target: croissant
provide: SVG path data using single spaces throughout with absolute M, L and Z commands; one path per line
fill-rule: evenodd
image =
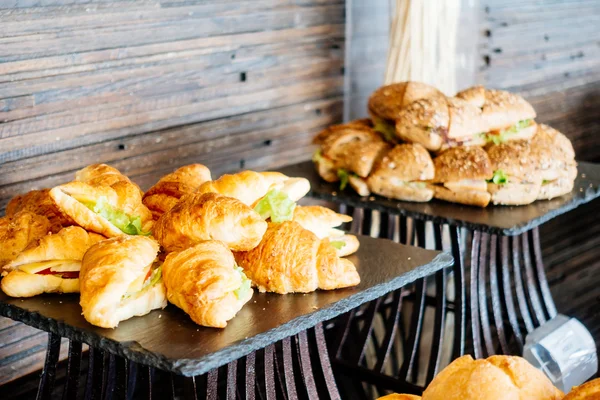
M 209 327 L 224 328 L 229 320 L 233 318 L 246 302 L 250 300 L 253 294 L 249 281 L 236 263 L 233 255 L 226 245 L 218 241 L 205 241 L 183 251 L 170 253 L 163 264 L 163 275 L 169 301 L 189 314 L 192 320 L 200 325 Z
M 28 211 L 46 217 L 50 221 L 51 227 L 50 231 L 56 233 L 64 227 L 76 224 L 71 218 L 61 212 L 52 199 L 49 194 L 50 189 L 43 189 L 41 190 L 34 190 L 22 195 L 15 196 L 8 204 L 6 208 L 6 215 L 10 216 L 14 215 L 20 211 Z
M 127 234 L 136 235 L 149 231 L 153 223 L 151 212 L 142 204 L 141 193 L 135 185 L 125 181 L 119 181 L 110 186 L 93 186 L 83 182 L 75 181 L 52 188 L 50 195 L 62 212 L 70 217 L 79 225 L 89 231 L 95 232 L 108 237 L 113 237 Z
M 21 211 L 13 215 L 0 218 L 0 267 L 1 267 L 13 260 L 32 242 L 46 235 L 51 230 L 51 225 L 49 221 L 46 217 L 27 211 Z
M 267 228 L 267 223 L 261 218 L 259 214 L 235 198 L 228 197 L 215 193 L 195 193 L 183 197 L 175 206 L 165 213 L 156 223 L 154 229 L 154 235 L 167 252 L 178 251 L 185 249 L 205 240 L 219 240 L 225 243 L 231 250 L 242 251 L 249 250 L 257 246 Z
M 159 246 L 155 240 L 142 236 L 119 236 L 94 244 L 85 254 L 82 261 L 80 276 L 80 303 L 85 319 L 92 324 L 104 328 L 114 328 L 122 321 L 135 316 L 142 316 L 155 309 L 166 307 L 167 303 L 165 289 L 162 280 L 160 265 L 157 261 Z
M 111 186 L 116 183 L 121 182 L 126 182 L 133 185 L 139 189 L 140 188 L 128 178 L 115 168 L 105 164 L 92 164 L 76 172 L 75 180 L 86 183 L 93 186 Z
M 163 177 L 143 195 L 143 202 L 151 211 L 154 219 L 156 220 L 163 214 L 174 206 L 184 194 L 192 193 L 203 183 L 211 180 L 210 170 L 202 164 L 193 164 L 184 166 L 169 174 Z
M 49 234 L 32 243 L 11 262 L 4 266 L 4 277 L 0 283 L 4 292 L 8 295 L 14 297 L 29 297 L 44 293 L 60 292 L 65 293 L 79 292 L 79 274 L 81 266 L 81 261 L 85 253 L 93 244 L 105 239 L 103 236 L 87 232 L 80 227 L 72 226 L 64 228 L 56 234 Z
M 335 228 L 344 223 L 352 221 L 352 217 L 337 213 L 330 209 L 319 206 L 304 206 L 295 208 L 293 220 L 298 223 L 305 229 L 310 231 L 316 235 L 319 239 L 329 239 L 330 243 L 336 250 L 337 256 L 342 257 L 355 253 L 358 249 L 359 245 L 358 239 L 353 235 L 348 235 L 343 231 Z
M 272 292 L 283 294 L 294 292 L 310 292 L 320 289 L 328 290 L 353 286 L 360 282 L 360 278 L 354 265 L 350 260 L 338 257 L 335 250 L 327 239 L 321 240 L 313 233 L 305 229 L 295 221 L 286 221 L 279 224 L 271 223 L 259 245 L 250 251 L 235 253 L 236 260 L 256 287 L 262 292 Z

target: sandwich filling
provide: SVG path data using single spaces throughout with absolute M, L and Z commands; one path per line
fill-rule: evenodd
M 89 209 L 107 220 L 125 234 L 134 235 L 142 235 L 146 236 L 150 234 L 150 232 L 143 232 L 142 227 L 141 218 L 138 216 L 132 216 L 110 205 L 106 197 L 99 197 L 98 199 L 90 201 L 88 200 L 76 199 Z
M 380 133 L 387 142 L 393 143 L 397 143 L 396 135 L 396 131 L 395 124 L 383 119 L 376 117 L 378 118 L 373 118 L 374 125 L 373 130 Z
M 428 185 L 424 182 L 416 181 L 405 181 L 400 179 L 396 177 L 392 177 L 389 181 L 391 185 L 398 186 L 406 186 L 415 189 L 426 189 Z
M 77 279 L 79 276 L 81 265 L 81 261 L 75 260 L 52 260 L 48 261 L 45 261 L 21 265 L 18 269 L 21 271 L 31 274 L 48 275 L 52 275 L 64 279 Z
M 508 175 L 502 170 L 495 170 L 494 173 L 493 177 L 489 180 L 486 182 L 491 183 L 492 183 L 496 185 L 503 185 L 507 183 L 508 183 L 509 179 Z
M 464 180 L 445 182 L 444 186 L 450 190 L 455 192 L 459 192 L 467 190 L 481 191 L 486 192 L 487 190 L 487 182 L 483 179 L 479 180 L 471 179 L 464 179 Z
M 511 126 L 502 130 L 492 131 L 485 133 L 481 134 L 485 139 L 489 143 L 493 143 L 497 145 L 505 142 L 512 139 L 512 138 L 520 133 L 524 130 L 534 125 L 534 121 L 531 119 L 525 119 L 527 120 L 522 120 Z
M 146 291 L 158 284 L 162 281 L 162 263 L 159 261 L 154 261 L 151 265 L 147 266 L 143 273 L 134 281 L 130 284 L 126 292 L 122 297 L 122 301 L 125 301 Z
M 275 223 L 280 223 L 293 219 L 293 215 L 296 204 L 285 192 L 276 189 L 272 189 L 257 203 L 254 209 L 265 220 L 269 218 Z
M 236 273 L 237 271 L 240 276 L 241 280 L 241 284 L 240 287 L 233 292 L 237 299 L 240 300 L 246 298 L 251 287 L 251 282 L 247 277 L 242 268 L 238 266 L 235 267 Z

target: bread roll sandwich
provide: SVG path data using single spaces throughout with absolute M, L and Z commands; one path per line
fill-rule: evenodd
M 330 243 L 336 250 L 338 256 L 343 257 L 355 253 L 359 247 L 359 242 L 356 236 L 347 234 L 342 230 L 335 228 L 342 224 L 352 221 L 352 217 L 342 214 L 337 213 L 330 209 L 319 206 L 304 206 L 295 208 L 293 221 L 299 223 L 303 228 L 312 232 L 320 239 L 328 239 Z
M 2 290 L 8 295 L 14 297 L 29 297 L 45 293 L 68 293 L 79 292 L 79 277 L 81 266 L 81 261 L 85 253 L 93 244 L 105 239 L 103 236 L 87 232 L 80 227 L 73 226 L 64 228 L 56 234 L 49 234 L 32 243 L 12 261 L 4 266 L 3 277 L 1 282 Z
M 600 378 L 597 378 L 581 385 L 572 388 L 571 392 L 566 395 L 562 400 L 600 400 Z
M 50 189 L 44 189 L 40 190 L 34 190 L 22 195 L 15 196 L 8 204 L 6 208 L 6 215 L 11 216 L 21 211 L 26 211 L 46 217 L 49 221 L 51 225 L 50 231 L 56 233 L 66 226 L 74 225 L 75 223 L 72 219 L 61 212 L 49 194 Z
M 137 186 L 121 179 L 110 186 L 100 185 L 95 186 L 81 181 L 75 181 L 55 187 L 50 191 L 50 195 L 62 212 L 70 217 L 80 226 L 89 231 L 97 233 L 107 237 L 113 237 L 123 235 L 144 235 L 149 233 L 153 223 L 151 212 L 142 203 L 141 193 Z
M 111 186 L 116 183 L 121 182 L 126 182 L 133 185 L 139 189 L 139 187 L 117 169 L 105 164 L 92 164 L 76 172 L 75 177 L 75 181 L 83 182 L 93 186 Z
M 163 274 L 168 300 L 183 310 L 199 325 L 210 327 L 223 328 L 251 298 L 253 294 L 250 282 L 241 269 L 237 266 L 233 255 L 226 245 L 218 241 L 205 241 L 185 250 L 168 254 L 163 266 Z
M 305 229 L 295 221 L 286 221 L 279 224 L 271 223 L 259 245 L 250 251 L 234 253 L 237 261 L 253 284 L 262 292 L 272 292 L 283 294 L 296 292 L 305 293 L 320 289 L 329 290 L 357 285 L 361 280 L 354 265 L 350 260 L 338 257 L 335 249 L 326 238 L 321 240 L 313 233 Z
M 145 193 L 142 200 L 144 205 L 151 211 L 154 219 L 156 220 L 163 214 L 174 206 L 184 194 L 192 193 L 200 187 L 204 183 L 211 180 L 210 170 L 202 164 L 192 164 L 184 166 L 169 174 L 163 177 L 152 187 Z
M 558 131 L 544 124 L 539 124 L 537 132 L 531 141 L 532 153 L 539 162 L 538 167 L 542 183 L 537 200 L 551 199 L 568 193 L 572 191 L 577 173 L 577 164 L 575 160 L 575 154 L 570 140 L 564 135 Z
M 425 390 L 422 396 L 423 400 L 528 400 L 561 400 L 564 394 L 552 385 L 551 381 L 540 371 L 535 368 L 524 359 L 520 357 L 510 356 L 492 356 L 486 359 L 473 360 L 470 355 L 466 355 L 455 360 L 438 374 Z
M 526 140 L 532 138 L 537 129 L 535 121 L 536 113 L 532 106 L 522 97 L 516 94 L 504 91 L 487 89 L 481 86 L 476 86 L 457 93 L 456 97 L 464 100 L 481 109 L 481 113 L 483 125 L 482 130 L 483 135 L 486 141 L 497 144 L 512 140 Z
M 206 240 L 219 240 L 226 244 L 228 248 L 237 251 L 244 251 L 251 250 L 259 244 L 267 228 L 267 224 L 258 213 L 237 199 L 221 195 L 217 193 L 195 193 L 185 196 L 156 222 L 154 229 L 154 235 L 167 252 L 180 251 Z
M 540 192 L 541 184 L 542 180 L 540 176 L 538 168 L 539 162 L 532 150 L 531 143 L 524 141 L 511 141 L 497 145 L 491 145 L 487 150 L 494 172 L 492 179 L 488 184 L 488 190 L 491 195 L 492 204 L 507 205 L 522 205 L 529 204 L 536 200 Z
M 0 267 L 14 260 L 28 245 L 36 240 L 41 238 L 50 232 L 51 224 L 46 217 L 27 211 L 20 211 L 15 214 L 0 218 Z
M 443 99 L 445 96 L 438 90 L 432 86 L 419 82 L 408 81 L 396 83 L 380 87 L 370 96 L 368 103 L 368 110 L 376 129 L 390 139 L 395 137 L 395 122 L 399 117 L 401 111 L 409 105 L 418 100 L 425 99 Z
M 84 255 L 80 273 L 80 303 L 85 319 L 92 324 L 104 328 L 114 328 L 122 321 L 132 317 L 144 315 L 155 309 L 166 307 L 167 303 L 164 285 L 162 281 L 161 266 L 157 259 L 159 248 L 158 242 L 148 237 L 140 236 L 121 236 L 99 242 L 92 246 Z
M 460 146 L 444 151 L 433 160 L 435 168 L 435 176 L 432 181 L 435 185 L 435 198 L 451 202 L 482 207 L 487 207 L 491 197 L 487 189 L 487 181 L 493 177 L 493 172 L 490 160 L 486 152 L 480 147 L 473 146 L 469 147 Z
M 434 166 L 431 157 L 425 148 L 418 144 L 402 144 L 396 146 L 377 163 L 367 181 L 369 187 L 372 192 L 383 196 L 404 201 L 427 202 L 433 197 L 434 190 L 426 181 L 434 178 Z

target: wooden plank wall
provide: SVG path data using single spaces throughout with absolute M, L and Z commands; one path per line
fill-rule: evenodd
M 310 158 L 310 139 L 318 129 L 342 119 L 345 0 L 0 0 L 0 211 L 12 196 L 35 188 L 49 187 L 71 179 L 74 171 L 92 162 L 111 163 L 147 189 L 160 177 L 185 163 L 203 162 L 217 175 L 242 168 L 264 169 Z M 37 369 L 43 361 L 46 335 L 31 328 L 0 318 L 0 384 Z
M 600 2 L 595 0 L 484 0 L 480 11 L 483 24 L 481 33 L 479 82 L 491 86 L 521 92 L 532 102 L 538 114 L 538 120 L 549 124 L 563 132 L 572 140 L 579 160 L 600 162 Z M 551 221 L 541 227 L 543 252 L 551 287 L 559 312 L 579 318 L 592 332 L 600 350 L 600 298 L 598 290 L 600 285 L 600 216 L 597 201 Z

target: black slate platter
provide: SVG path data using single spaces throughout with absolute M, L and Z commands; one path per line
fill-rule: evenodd
M 349 258 L 356 265 L 361 277 L 361 283 L 354 288 L 300 294 L 280 295 L 255 293 L 253 298 L 224 329 L 203 328 L 193 323 L 185 313 L 172 305 L 163 310 L 156 310 L 145 316 L 122 321 L 117 329 L 102 329 L 88 324 L 82 317 L 77 295 L 45 295 L 27 299 L 13 299 L 0 292 L 0 315 L 21 321 L 36 328 L 86 343 L 92 346 L 123 356 L 128 359 L 182 375 L 191 376 L 202 374 L 261 348 L 346 312 L 360 305 L 451 265 L 453 259 L 449 254 L 401 245 L 391 241 L 360 236 L 360 250 Z
M 496 206 L 490 205 L 485 209 L 440 201 L 435 199 L 427 203 L 406 202 L 390 199 L 375 195 L 362 198 L 349 187 L 340 192 L 338 183 L 328 183 L 321 179 L 315 170 L 313 163 L 309 161 L 280 169 L 281 172 L 289 176 L 302 177 L 309 179 L 311 186 L 310 196 L 316 198 L 345 204 L 356 207 L 368 208 L 390 213 L 403 215 L 422 220 L 429 220 L 439 223 L 444 223 L 490 233 L 511 236 L 521 234 L 557 216 L 567 212 L 600 196 L 600 164 L 580 162 L 578 168 L 578 174 L 573 191 L 565 196 L 545 201 L 537 201 L 527 206 Z

